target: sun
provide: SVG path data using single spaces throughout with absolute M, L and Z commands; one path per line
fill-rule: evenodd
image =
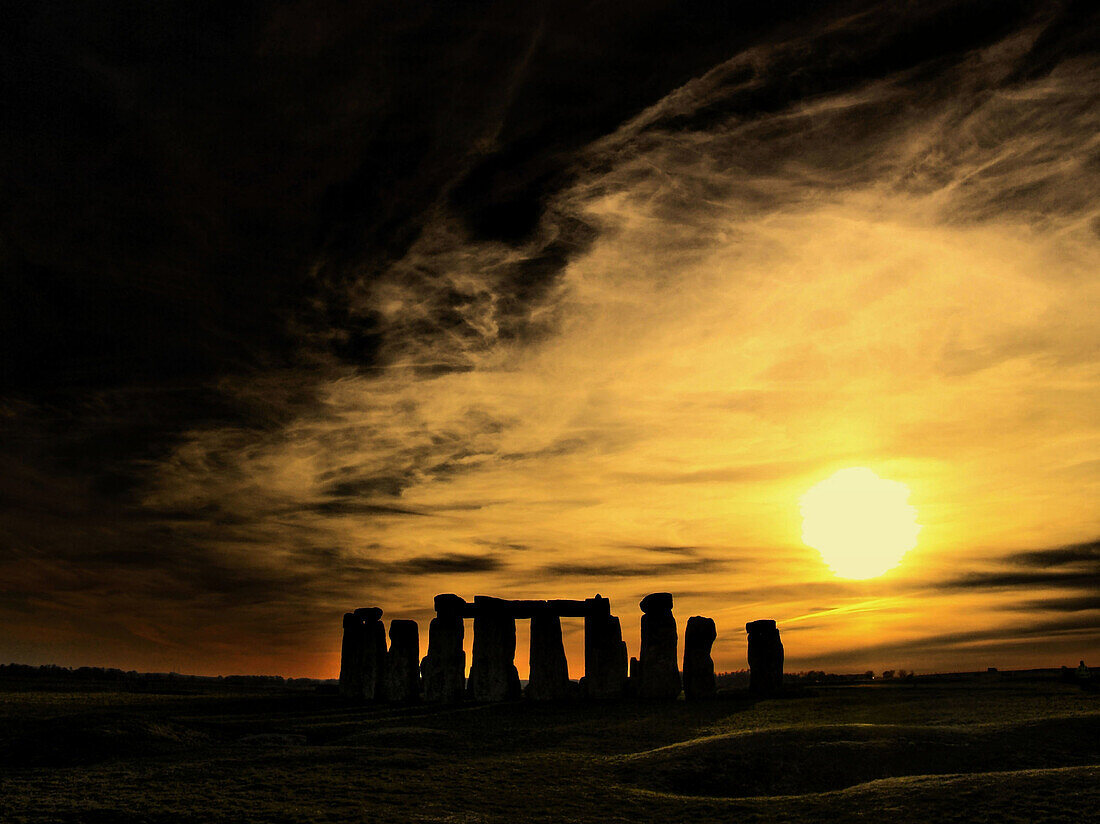
M 803 521 L 802 538 L 805 544 L 819 551 L 824 561 L 839 578 L 865 579 L 879 576 L 898 565 L 906 552 L 915 547 L 920 526 L 917 522 L 917 510 L 908 503 L 910 492 L 906 484 L 882 478 L 869 469 L 860 467 L 841 470 L 810 488 L 799 500 Z

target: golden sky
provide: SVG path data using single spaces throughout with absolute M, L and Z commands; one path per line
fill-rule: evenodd
M 1041 71 L 1030 70 L 1047 28 L 1041 17 L 957 51 L 952 60 L 890 67 L 809 95 L 779 93 L 792 70 L 827 73 L 845 54 L 836 32 L 861 26 L 858 16 L 744 45 L 649 102 L 563 159 L 567 181 L 548 195 L 534 230 L 519 243 L 478 235 L 446 201 L 433 203 L 408 246 L 385 265 L 333 285 L 349 314 L 372 317 L 378 356 L 369 366 L 347 364 L 314 348 L 311 362 L 219 376 L 211 386 L 238 406 L 262 410 L 263 426 L 206 420 L 186 425 L 168 449 L 144 462 L 133 505 L 156 523 L 123 540 L 111 515 L 83 513 L 119 585 L 55 590 L 67 565 L 27 567 L 25 588 L 53 589 L 52 608 L 92 614 L 79 644 L 65 621 L 23 629 L 13 653 L 90 664 L 95 648 L 147 668 L 336 676 L 343 611 L 376 604 L 391 618 L 419 619 L 424 649 L 434 593 L 525 598 L 609 597 L 636 656 L 641 596 L 670 590 L 681 629 L 692 614 L 715 619 L 717 670 L 745 668 L 745 621 L 777 619 L 791 670 L 971 669 L 1054 666 L 1100 655 L 1100 507 L 1100 212 L 1097 208 L 1100 60 L 1074 52 Z M 922 530 L 896 569 L 867 580 L 838 579 L 801 537 L 800 497 L 816 483 L 849 466 L 907 485 Z M 580 620 L 564 622 L 572 677 L 583 674 Z M 555 260 L 554 275 L 519 289 L 516 272 Z M 125 606 L 130 585 L 150 595 L 152 606 Z M 164 565 L 132 563 L 144 551 L 172 556 Z M 491 155 L 499 137 L 488 127 L 476 144 Z M 526 676 L 524 622 L 516 664 Z

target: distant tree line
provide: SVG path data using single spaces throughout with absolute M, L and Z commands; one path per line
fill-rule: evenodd
M 207 685 L 246 686 L 254 687 L 265 686 L 308 687 L 328 682 L 319 679 L 301 678 L 286 678 L 274 675 L 242 675 L 212 676 L 190 675 L 173 672 L 161 673 L 145 673 L 132 670 L 126 671 L 117 668 L 85 667 L 70 668 L 51 664 L 38 666 L 12 663 L 0 666 L 0 679 L 19 680 L 43 680 L 103 683 L 184 684 Z
M 819 670 L 812 670 L 784 673 L 784 683 L 794 685 L 866 683 L 875 681 L 912 682 L 916 676 L 913 672 L 903 669 L 896 670 L 884 670 L 880 676 L 870 670 L 859 673 L 831 673 Z M 723 672 L 716 674 L 717 685 L 721 689 L 743 689 L 749 686 L 749 669 L 735 671 Z

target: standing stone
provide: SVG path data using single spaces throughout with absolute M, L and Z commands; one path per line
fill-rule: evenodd
M 610 615 L 610 601 L 598 594 L 592 598 L 586 599 L 585 634 L 585 676 L 582 680 L 585 695 L 590 698 L 619 698 L 624 695 L 627 681 L 627 648 L 622 639 L 621 626 L 618 617 Z
M 363 700 L 375 700 L 385 698 L 385 670 L 386 648 L 385 628 L 380 620 L 383 612 L 379 607 L 358 609 L 345 615 L 343 621 L 344 632 L 341 651 L 340 694 L 345 697 Z
M 588 697 L 597 699 L 620 698 L 625 694 L 628 677 L 628 654 L 626 645 L 622 638 L 621 625 L 618 616 L 606 615 L 588 616 L 585 621 L 586 671 L 585 690 Z
M 677 658 L 678 634 L 675 620 L 672 613 L 673 598 L 670 593 L 654 593 L 643 598 L 640 605 L 644 613 L 641 620 L 641 646 L 639 658 L 640 678 L 638 696 L 642 698 L 675 699 L 681 691 L 681 682 Z
M 716 637 L 716 629 L 713 619 L 694 615 L 688 621 L 685 632 L 685 649 L 683 663 L 683 686 L 686 699 L 710 698 L 716 694 L 716 681 L 711 650 Z
M 598 695 L 606 697 L 620 697 L 624 695 L 629 674 L 628 669 L 628 661 L 629 657 L 626 642 L 623 640 L 620 619 L 613 615 L 608 617 L 600 659 L 600 684 Z
M 527 697 L 536 700 L 561 700 L 569 697 L 571 685 L 563 642 L 560 618 L 556 615 L 538 614 L 531 619 L 530 656 L 530 677 L 526 692 Z
M 627 695 L 630 697 L 637 697 L 640 685 L 641 677 L 641 670 L 640 663 L 636 657 L 630 657 L 629 662 L 629 674 L 627 688 Z
M 758 620 L 745 624 L 748 635 L 748 661 L 750 669 L 750 692 L 759 695 L 772 695 L 781 689 L 783 678 L 783 664 L 784 652 L 775 620 Z
M 339 680 L 339 694 L 347 699 L 361 696 L 362 690 L 362 660 L 363 652 L 362 648 L 363 640 L 362 622 L 356 619 L 353 613 L 344 613 L 343 620 L 343 631 L 341 651 L 341 660 Z
M 519 699 L 521 693 L 518 672 L 514 664 L 516 641 L 516 628 L 515 619 L 509 615 L 504 604 L 497 599 L 476 595 L 474 604 L 480 609 L 474 620 L 473 658 L 468 687 L 469 694 L 473 700 L 487 702 Z
M 417 701 L 420 696 L 419 651 L 419 634 L 417 622 L 410 620 L 393 620 L 390 624 L 390 648 L 386 658 L 387 698 L 392 701 L 405 703 Z
M 424 686 L 425 700 L 435 702 L 454 703 L 462 700 L 465 690 L 465 671 L 466 657 L 463 649 L 464 627 L 461 611 L 466 605 L 465 601 L 455 595 L 438 595 L 434 601 L 438 615 L 430 622 L 428 651 L 421 664 L 421 672 Z

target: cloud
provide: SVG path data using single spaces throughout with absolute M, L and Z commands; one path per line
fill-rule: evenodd
M 1011 568 L 985 572 L 974 572 L 943 582 L 942 587 L 961 589 L 990 589 L 1095 588 L 1100 587 L 1100 541 L 1092 541 L 1053 548 L 1013 553 L 1004 558 L 1005 564 Z
M 1031 551 L 1010 555 L 1006 560 L 1010 563 L 1028 567 L 1047 569 L 1054 567 L 1058 567 L 1075 565 L 1090 568 L 1100 568 L 1100 540 L 1074 544 L 1056 548 Z
M 556 577 L 621 578 L 647 577 L 659 582 L 665 576 L 681 573 L 719 570 L 724 566 L 723 562 L 706 558 L 697 558 L 691 560 L 651 564 L 628 562 L 582 562 L 566 564 L 553 564 L 542 567 L 541 573 L 551 579 Z
M 1071 612 L 1100 611 L 1100 596 L 1092 594 L 1073 597 L 1051 598 L 1030 600 L 1014 607 L 1021 611 Z
M 306 509 L 325 515 L 401 515 L 424 516 L 432 513 L 394 506 L 354 501 L 338 500 L 336 501 L 328 501 L 307 505 Z
M 1090 646 L 1100 639 L 1100 616 L 1094 617 L 1070 618 L 972 631 L 947 633 L 861 646 L 857 651 L 836 651 L 827 657 L 837 656 L 837 660 L 860 659 L 890 655 L 912 655 L 916 653 L 933 653 L 939 655 L 970 649 L 986 650 L 985 654 L 1022 643 L 1033 644 L 1040 641 L 1062 645 L 1060 641 L 1067 640 L 1081 649 Z
M 799 475 L 816 466 L 814 462 L 802 461 L 789 461 L 739 467 L 725 467 L 666 474 L 648 473 L 623 473 L 621 477 L 624 481 L 670 484 L 707 484 L 716 482 L 727 483 L 748 483 L 780 479 L 794 475 Z
M 500 569 L 505 566 L 503 562 L 493 556 L 471 556 L 449 553 L 438 556 L 415 557 L 393 563 L 389 567 L 390 571 L 397 574 L 427 575 L 432 574 L 456 574 L 486 572 Z
M 695 556 L 699 553 L 700 548 L 693 546 L 648 545 L 639 545 L 629 546 L 625 548 L 660 554 Z

